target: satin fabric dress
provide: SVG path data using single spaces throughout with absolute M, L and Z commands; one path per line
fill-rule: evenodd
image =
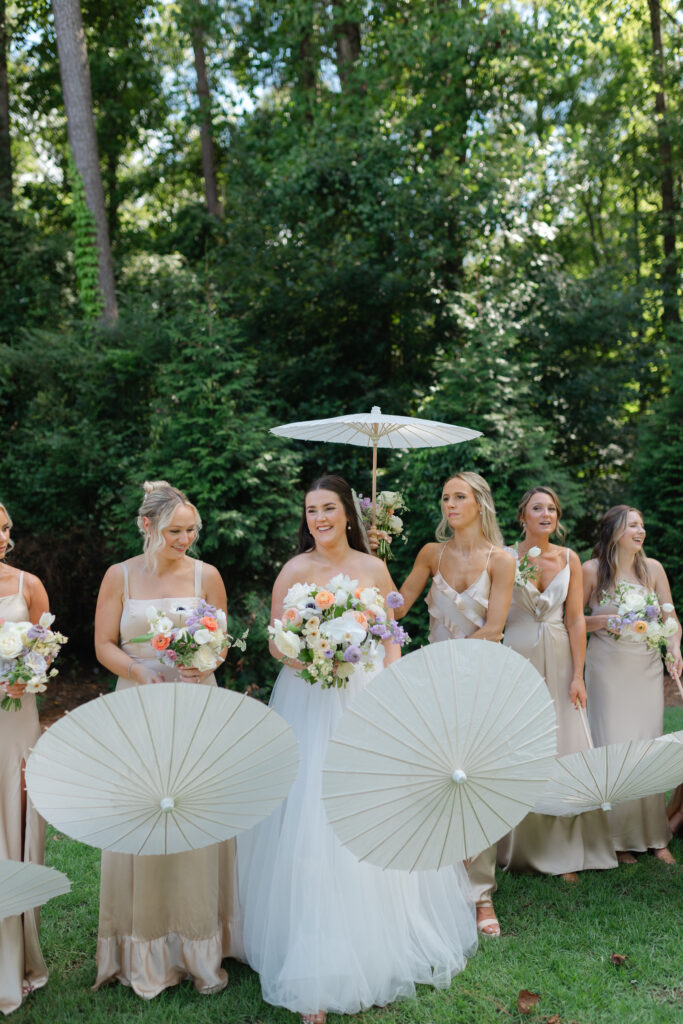
M 340 843 L 328 822 L 322 798 L 322 772 L 328 741 L 346 707 L 381 668 L 382 648 L 374 672 L 355 667 L 345 688 L 321 689 L 319 684 L 311 685 L 289 666 L 281 669 L 269 703 L 292 727 L 299 741 L 300 763 L 297 778 L 284 805 L 257 827 L 237 838 L 237 861 L 244 941 L 248 963 L 259 973 L 264 1001 L 299 1013 L 328 1012 L 351 1013 L 414 995 L 416 983 L 445 988 L 477 947 L 475 914 L 463 865 L 432 871 L 410 873 L 376 868 L 360 861 Z
M 652 739 L 662 735 L 664 699 L 662 660 L 658 652 L 648 649 L 643 641 L 630 634 L 614 637 L 605 630 L 597 630 L 589 635 L 586 662 L 586 679 L 590 725 L 596 746 L 635 739 Z M 637 852 L 666 847 L 671 838 L 663 793 L 616 805 L 608 814 L 610 833 L 616 850 Z M 617 605 L 611 601 L 604 604 L 591 604 L 592 614 L 617 615 Z
M 97 950 L 97 975 L 94 989 L 114 979 L 132 987 L 139 996 L 151 999 L 164 989 L 189 978 L 201 994 L 217 992 L 227 985 L 227 973 L 221 966 L 222 959 L 240 949 L 238 918 L 233 902 L 234 840 L 187 853 L 158 856 L 140 856 L 103 852 L 102 859 L 99 924 Z M 195 562 L 195 592 L 193 596 L 158 599 L 135 599 L 129 595 L 127 566 L 124 562 L 124 602 L 120 630 L 122 650 L 171 682 L 180 680 L 178 669 L 160 664 L 150 643 L 129 644 L 129 639 L 150 631 L 145 609 L 152 605 L 168 614 L 182 605 L 188 612 L 201 601 L 201 562 Z M 138 685 L 134 680 L 119 677 L 116 690 Z M 217 685 L 213 674 L 203 680 L 203 685 Z
M 569 699 L 569 689 L 573 674 L 573 662 L 567 629 L 564 622 L 565 606 L 570 580 L 569 552 L 567 548 L 567 562 L 542 593 L 529 580 L 522 586 L 515 585 L 503 643 L 528 659 L 544 678 L 554 704 L 557 723 L 557 754 L 563 755 L 589 749 L 591 745 L 581 720 L 585 713 L 574 708 Z M 607 818 L 603 811 L 595 811 L 569 818 L 549 815 L 530 814 L 498 844 L 498 862 L 502 867 L 516 871 L 534 871 L 554 875 L 589 869 L 617 868 L 618 864 L 609 832 Z
M 45 829 L 44 823 L 27 797 L 25 826 L 22 831 L 21 793 L 22 787 L 21 769 L 40 733 L 35 695 L 23 695 L 19 711 L 0 711 L 0 859 L 44 863 Z M 48 974 L 39 943 L 39 908 L 0 921 L 0 1011 L 7 1015 L 21 1005 L 23 986 L 35 990 L 47 984 Z M 23 594 L 24 572 L 19 575 L 18 592 L 0 598 L 0 619 L 10 621 L 28 621 L 29 610 Z
M 437 566 L 426 600 L 430 618 L 429 643 L 466 638 L 486 624 L 491 583 L 488 571 L 488 565 L 493 548 L 489 550 L 486 565 L 480 576 L 467 588 L 460 593 L 451 587 L 440 572 L 441 560 L 447 544 L 443 543 Z M 467 867 L 473 898 L 477 904 L 489 902 L 497 887 L 495 878 L 496 856 L 496 844 L 473 857 Z

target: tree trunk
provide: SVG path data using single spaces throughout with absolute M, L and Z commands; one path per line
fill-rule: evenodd
M 192 29 L 192 40 L 194 55 L 194 61 L 197 79 L 197 91 L 202 117 L 200 132 L 201 140 L 202 164 L 207 207 L 210 214 L 220 218 L 223 212 L 218 196 L 217 177 L 214 145 L 212 135 L 211 108 L 211 97 L 203 41 L 203 34 L 201 26 L 195 24 Z
M 671 137 L 667 121 L 667 101 L 664 89 L 665 67 L 661 31 L 661 12 L 659 0 L 648 0 L 651 26 L 654 76 L 657 87 L 655 95 L 655 120 L 659 144 L 663 249 L 664 257 L 661 273 L 663 300 L 662 322 L 665 326 L 680 323 L 680 316 L 678 292 L 679 282 L 678 260 L 676 248 L 676 215 L 677 205 L 675 191 Z
M 348 87 L 350 75 L 356 62 L 360 58 L 361 48 L 361 36 L 360 23 L 356 21 L 345 20 L 334 23 L 334 37 L 338 72 L 342 90 Z M 346 0 L 333 0 L 333 7 L 341 9 L 346 6 Z
M 79 0 L 52 0 L 61 77 L 67 121 L 68 136 L 77 169 L 83 180 L 87 204 L 95 220 L 98 256 L 98 279 L 103 301 L 103 320 L 110 324 L 116 323 L 118 314 L 110 242 L 93 112 L 91 82 Z
M 7 62 L 8 40 L 6 22 L 6 5 L 5 0 L 0 0 L 0 200 L 12 204 L 12 168 L 10 126 L 9 94 Z

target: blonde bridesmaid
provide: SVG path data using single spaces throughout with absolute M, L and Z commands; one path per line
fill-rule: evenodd
M 525 537 L 516 550 L 519 561 L 526 556 L 530 571 L 527 578 L 516 581 L 505 631 L 504 644 L 526 657 L 544 678 L 556 711 L 558 755 L 589 749 L 591 741 L 585 716 L 586 696 L 584 673 L 586 634 L 583 607 L 581 563 L 576 553 L 563 545 L 550 542 L 553 534 L 564 540 L 565 530 L 561 523 L 561 505 L 557 494 L 550 487 L 535 487 L 523 494 L 517 514 Z M 516 871 L 531 871 L 562 876 L 566 882 L 577 882 L 576 871 L 612 868 L 618 866 L 604 811 L 596 811 L 570 818 L 531 814 L 498 845 L 498 861 L 502 867 Z
M 21 708 L 16 711 L 0 711 L 0 859 L 44 863 L 44 823 L 27 798 L 23 777 L 25 762 L 40 733 L 35 695 L 23 693 L 23 685 L 16 684 L 5 691 L 11 697 L 21 698 Z M 47 984 L 48 974 L 39 943 L 39 909 L 0 920 L 0 1010 L 6 1015 L 18 1008 L 27 994 Z M 38 622 L 41 615 L 49 610 L 46 589 L 37 577 L 7 564 L 5 558 L 14 545 L 10 537 L 12 522 L 5 506 L 0 501 L 0 620 Z
M 641 513 L 632 506 L 618 505 L 608 510 L 601 522 L 599 539 L 591 558 L 583 567 L 585 605 L 590 605 L 591 614 L 585 619 L 590 636 L 587 649 L 586 670 L 590 724 L 596 744 L 601 745 L 634 739 L 653 739 L 663 732 L 663 667 L 659 651 L 652 649 L 631 629 L 614 636 L 614 618 L 618 613 L 615 589 L 622 582 L 645 596 L 650 593 L 659 605 L 673 607 L 666 573 L 659 562 L 646 556 L 643 547 L 646 533 Z M 653 850 L 655 856 L 667 864 L 676 863 L 667 846 L 671 837 L 663 794 L 620 804 L 609 812 L 610 829 L 619 860 L 623 863 L 636 863 L 635 853 Z M 663 617 L 675 619 L 676 630 L 666 643 L 673 670 L 680 675 L 682 666 L 680 646 L 681 627 L 673 611 L 663 611 Z
M 430 617 L 430 642 L 468 638 L 500 642 L 511 599 L 515 572 L 515 556 L 504 548 L 490 489 L 484 478 L 473 472 L 462 472 L 445 481 L 441 496 L 441 521 L 436 532 L 437 542 L 425 545 L 418 554 L 412 570 L 401 589 L 405 604 L 397 612 L 401 617 L 411 608 L 431 579 L 431 586 L 426 600 Z M 471 860 L 468 871 L 477 910 L 477 927 L 482 934 L 493 937 L 500 936 L 500 927 L 494 910 L 492 897 L 495 890 L 496 847 L 492 846 Z
M 141 997 L 150 999 L 166 988 L 190 978 L 200 993 L 220 992 L 228 982 L 221 962 L 238 943 L 232 897 L 234 841 L 183 854 L 138 857 L 103 852 L 95 989 L 113 979 L 131 987 Z M 226 611 L 225 587 L 217 569 L 190 556 L 201 527 L 200 515 L 185 495 L 164 481 L 146 483 L 137 522 L 144 539 L 143 553 L 109 568 L 100 588 L 95 621 L 95 644 L 98 660 L 118 677 L 117 690 L 163 682 L 216 686 L 214 673 L 161 665 L 150 644 L 131 644 L 130 639 L 148 632 L 146 610 L 150 603 L 160 610 L 188 613 L 203 600 Z

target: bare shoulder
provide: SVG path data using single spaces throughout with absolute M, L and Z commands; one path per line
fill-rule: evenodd
M 305 581 L 306 574 L 310 573 L 312 565 L 310 555 L 307 551 L 294 556 L 285 563 L 279 573 L 276 580 L 276 584 L 284 585 L 288 586 L 295 582 L 301 582 Z
M 667 579 L 666 572 L 662 563 L 655 559 L 654 558 L 646 557 L 646 561 L 648 573 L 651 579 L 658 581 Z
M 429 567 L 431 574 L 434 575 L 444 544 L 439 542 L 429 542 L 422 547 L 418 553 L 415 564 Z
M 205 584 L 213 584 L 221 582 L 222 584 L 222 577 L 217 567 L 209 563 L 202 562 L 202 582 Z
M 37 575 L 24 571 L 23 586 L 27 588 L 31 592 L 40 591 L 44 591 L 44 585 Z
M 490 556 L 490 562 L 491 566 L 494 571 L 499 570 L 503 571 L 516 568 L 516 557 L 514 552 L 510 549 L 498 547 L 494 547 Z
M 572 549 L 567 548 L 570 568 L 574 570 L 581 570 L 581 564 L 580 559 L 577 553 Z
M 105 593 L 112 594 L 118 593 L 123 594 L 124 586 L 124 565 L 130 569 L 130 565 L 133 560 L 132 559 L 125 562 L 117 563 L 110 566 L 106 571 L 103 578 L 100 590 Z
M 583 573 L 587 580 L 597 581 L 598 565 L 597 559 L 592 558 L 583 563 L 582 568 Z

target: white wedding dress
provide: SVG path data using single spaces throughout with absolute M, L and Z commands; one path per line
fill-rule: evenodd
M 264 822 L 238 840 L 237 867 L 247 962 L 259 973 L 264 1000 L 299 1013 L 326 1011 L 348 1014 L 415 994 L 415 983 L 445 988 L 475 950 L 477 942 L 474 906 L 466 873 L 461 864 L 436 871 L 410 873 L 376 868 L 360 862 L 340 843 L 329 824 L 321 797 L 321 776 L 328 740 L 346 706 L 382 666 L 371 673 L 356 667 L 345 689 L 321 689 L 319 684 L 311 686 L 289 667 L 281 671 L 271 697 L 271 706 L 290 723 L 299 741 L 301 761 L 297 778 L 286 802 Z

